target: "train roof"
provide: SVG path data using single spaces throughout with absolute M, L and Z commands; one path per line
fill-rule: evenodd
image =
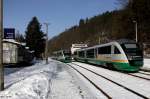
M 119 44 L 132 43 L 136 43 L 134 40 L 122 39 L 118 40 L 116 40 L 108 43 L 97 45 L 91 47 L 80 49 L 76 50 L 79 51 L 80 51 L 92 49 L 104 46 L 108 46 L 114 44 Z
M 136 43 L 136 41 L 128 39 L 120 39 L 115 41 L 119 43 L 119 44 L 130 43 Z

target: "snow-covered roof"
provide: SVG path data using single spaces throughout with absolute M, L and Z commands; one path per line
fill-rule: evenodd
M 26 43 L 24 43 L 18 42 L 13 39 L 3 39 L 3 43 L 4 42 L 12 43 L 18 45 L 26 46 Z
M 3 42 L 7 42 L 15 44 L 21 45 L 21 43 L 16 41 L 13 39 L 3 39 Z

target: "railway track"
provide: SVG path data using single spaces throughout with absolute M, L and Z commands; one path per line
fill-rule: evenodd
M 142 79 L 149 81 L 150 81 L 150 75 L 149 75 L 142 73 L 129 73 L 131 74 L 126 74 L 128 75 Z
M 149 81 L 150 81 L 150 72 L 147 72 L 141 71 L 137 73 L 124 73 L 124 74 L 138 78 L 143 79 Z M 97 65 L 93 65 L 91 66 L 100 67 Z M 104 66 L 100 66 L 103 68 L 104 67 L 106 69 Z M 119 72 L 122 73 L 124 72 Z M 117 72 L 117 71 L 116 70 L 116 72 Z
M 123 85 L 116 82 L 110 79 L 105 77 L 105 76 L 99 74 L 91 70 L 81 66 L 81 65 L 76 64 L 74 63 L 70 63 L 84 69 L 96 75 L 105 79 L 114 84 L 116 84 L 116 85 L 121 87 L 130 92 L 135 94 L 140 97 L 144 99 L 149 99 L 149 97 L 147 97 L 138 92 L 135 91 L 125 86 L 123 86 Z M 77 69 L 72 66 L 69 64 L 67 64 L 79 73 L 84 77 L 93 85 L 100 91 L 109 99 L 111 99 L 113 98 L 109 95 L 99 87 L 95 84 L 94 83 L 93 81 L 92 81 Z M 133 76 L 133 75 L 132 74 L 132 76 Z
M 150 72 L 140 71 L 139 72 L 140 74 L 149 75 L 150 77 Z
M 80 74 L 87 80 L 97 89 L 102 93 L 104 93 L 102 94 L 108 98 L 108 99 L 112 99 L 112 97 L 110 96 L 104 91 L 99 87 L 92 81 L 82 73 L 72 66 L 68 64 L 66 64 L 75 70 Z

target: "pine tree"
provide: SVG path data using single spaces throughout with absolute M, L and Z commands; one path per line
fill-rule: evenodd
M 43 32 L 41 30 L 41 25 L 38 20 L 37 17 L 33 17 L 31 21 L 29 23 L 27 27 L 27 29 L 25 33 L 26 33 L 25 37 L 26 35 L 26 45 L 31 49 L 29 50 L 34 50 L 35 54 L 36 57 L 39 58 L 40 58 L 42 53 L 43 53 L 45 49 L 44 50 L 45 46 L 44 48 L 45 44 L 45 41 L 44 36 L 45 36 Z

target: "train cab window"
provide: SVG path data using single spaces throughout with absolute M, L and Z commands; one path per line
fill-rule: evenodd
M 114 54 L 121 54 L 121 53 L 117 47 L 115 47 L 114 50 Z
M 98 50 L 98 54 L 111 54 L 111 46 L 107 46 L 103 47 L 99 47 Z
M 63 54 L 66 56 L 71 56 L 71 51 L 63 51 Z
M 79 57 L 84 57 L 84 51 L 80 51 L 79 53 Z
M 87 50 L 86 55 L 87 58 L 94 58 L 94 49 L 89 49 L 91 50 Z
M 74 55 L 77 55 L 77 52 L 74 52 Z
M 121 45 L 123 49 L 127 55 L 136 56 L 136 55 L 141 56 L 143 56 L 143 52 L 139 45 L 140 44 L 134 43 L 126 43 L 128 44 L 123 44 Z

